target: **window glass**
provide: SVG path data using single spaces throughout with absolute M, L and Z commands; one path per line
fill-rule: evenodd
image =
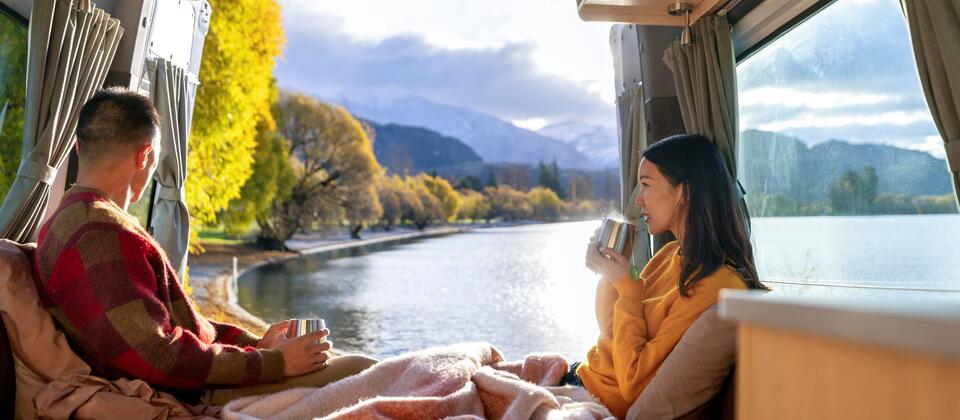
M 0 12 L 0 200 L 5 196 L 15 178 L 21 157 L 22 146 L 27 48 L 27 27 Z
M 756 255 L 761 276 L 768 281 L 827 284 L 847 286 L 960 291 L 960 247 L 955 246 L 960 234 L 960 221 L 942 142 L 924 101 L 906 25 L 897 0 L 840 0 L 830 5 L 737 65 L 741 137 L 739 149 L 740 174 L 753 220 Z

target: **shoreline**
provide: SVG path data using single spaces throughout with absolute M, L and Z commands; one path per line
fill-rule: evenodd
M 366 239 L 353 239 L 334 236 L 302 237 L 288 242 L 288 248 L 294 248 L 294 251 L 279 251 L 262 249 L 252 244 L 203 244 L 207 251 L 201 255 L 190 255 L 188 284 L 192 291 L 192 297 L 203 315 L 216 321 L 233 323 L 259 335 L 263 334 L 269 326 L 267 322 L 249 312 L 239 305 L 237 298 L 237 288 L 232 275 L 232 258 L 237 257 L 237 277 L 262 266 L 305 256 L 377 244 L 420 238 L 426 238 L 468 232 L 477 228 L 490 227 L 504 227 L 505 225 L 492 224 L 485 226 L 472 225 L 462 226 L 439 226 L 421 231 L 415 230 L 400 230 L 393 232 L 369 232 Z

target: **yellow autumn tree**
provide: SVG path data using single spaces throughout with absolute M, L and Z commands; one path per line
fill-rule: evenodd
M 214 223 L 218 211 L 227 207 L 231 200 L 239 196 L 242 187 L 251 174 L 257 140 L 258 124 L 269 127 L 274 125 L 270 110 L 271 82 L 273 67 L 284 40 L 279 3 L 274 0 L 209 0 L 213 9 L 209 32 L 206 36 L 190 141 L 186 187 L 186 200 L 193 224 L 191 246 L 194 251 L 199 250 L 195 233 L 201 225 Z
M 259 221 L 261 232 L 261 242 L 282 249 L 285 242 L 297 231 L 338 220 L 342 211 L 352 212 L 358 210 L 354 215 L 363 220 L 379 218 L 382 211 L 374 190 L 377 177 L 382 171 L 374 155 L 372 143 L 363 125 L 341 106 L 327 104 L 300 93 L 281 91 L 276 110 L 278 133 L 287 140 L 288 154 L 291 158 L 294 180 L 288 199 L 273 203 L 270 217 Z M 363 196 L 370 200 L 369 209 L 349 209 L 348 200 Z
M 455 220 L 462 204 L 460 195 L 450 184 L 446 179 L 438 176 L 433 176 L 426 174 L 420 174 L 418 177 L 420 182 L 441 202 L 446 221 L 451 221 Z

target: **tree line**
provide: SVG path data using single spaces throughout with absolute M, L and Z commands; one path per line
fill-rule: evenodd
M 879 178 L 876 169 L 868 164 L 860 171 L 848 170 L 832 183 L 826 200 L 806 202 L 789 198 L 783 195 L 750 194 L 746 196 L 749 207 L 755 216 L 775 217 L 780 216 L 860 215 L 933 214 L 943 214 L 958 213 L 953 194 L 925 196 L 912 196 L 901 193 L 878 193 Z
M 239 195 L 216 218 L 229 235 L 242 236 L 256 226 L 258 242 L 265 246 L 282 249 L 284 242 L 298 232 L 346 226 L 353 237 L 359 238 L 365 228 L 393 229 L 401 224 L 421 229 L 440 223 L 534 220 L 553 221 L 596 216 L 600 204 L 589 200 L 563 200 L 556 164 L 540 166 L 547 168 L 539 186 L 524 191 L 494 183 L 477 191 L 470 188 L 470 182 L 461 179 L 457 189 L 446 179 L 435 174 L 388 175 L 376 160 L 372 147 L 376 134 L 370 126 L 363 124 L 341 106 L 329 104 L 296 92 L 280 91 L 273 87 L 272 124 L 259 124 L 252 173 L 241 188 Z

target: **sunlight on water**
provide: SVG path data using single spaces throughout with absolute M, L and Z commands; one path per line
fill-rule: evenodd
M 240 305 L 269 321 L 295 317 L 325 317 L 339 349 L 384 357 L 418 349 L 467 341 L 489 341 L 511 358 L 519 358 L 531 352 L 558 352 L 572 361 L 582 360 L 598 335 L 593 308 L 597 276 L 584 267 L 584 247 L 599 222 L 586 222 L 480 229 L 467 233 L 356 250 L 336 258 L 313 256 L 261 268 L 240 278 Z M 850 285 L 960 290 L 960 250 L 950 244 L 960 233 L 960 215 L 931 216 L 822 217 L 754 219 L 754 232 L 758 266 L 764 279 Z M 775 292 L 895 299 L 911 294 L 920 299 L 957 299 L 958 292 L 916 293 L 775 284 Z
M 585 268 L 583 258 L 587 242 L 599 221 L 504 228 L 481 229 L 468 233 L 387 246 L 377 252 L 346 258 L 309 257 L 247 273 L 240 281 L 240 304 L 269 321 L 295 317 L 317 316 L 326 318 L 338 348 L 383 357 L 427 347 L 466 341 L 487 341 L 495 345 L 509 358 L 519 358 L 531 352 L 559 352 L 572 361 L 583 360 L 598 334 L 593 307 L 597 276 Z

